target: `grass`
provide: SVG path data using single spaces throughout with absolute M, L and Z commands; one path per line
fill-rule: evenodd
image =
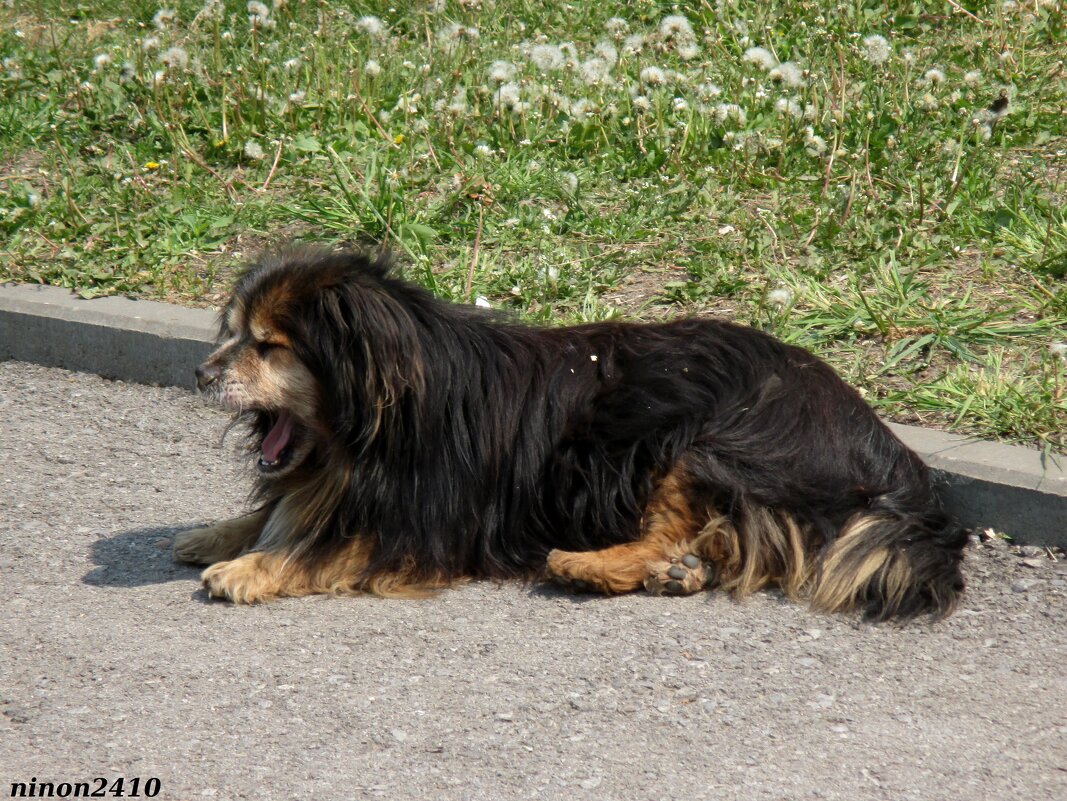
M 697 313 L 721 314 L 774 332 L 825 356 L 890 417 L 1067 451 L 1067 364 L 1058 345 L 1067 339 L 1067 94 L 1062 53 L 1066 4 L 1049 0 L 986 3 L 648 2 L 553 3 L 530 0 L 458 0 L 415 2 L 170 3 L 100 0 L 71 3 L 7 0 L 0 11 L 0 278 L 51 283 L 91 295 L 125 293 L 203 305 L 220 303 L 239 264 L 258 249 L 291 238 L 352 242 L 394 250 L 410 277 L 457 301 L 487 300 L 540 323 Z

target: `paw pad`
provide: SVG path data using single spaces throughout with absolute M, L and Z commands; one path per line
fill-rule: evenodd
M 645 579 L 644 586 L 651 595 L 685 595 L 694 593 L 710 585 L 714 579 L 714 571 L 711 565 L 704 562 L 694 554 L 687 554 L 682 557 L 650 565 L 650 575 Z

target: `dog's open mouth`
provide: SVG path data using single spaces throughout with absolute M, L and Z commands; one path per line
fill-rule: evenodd
M 262 473 L 270 473 L 279 471 L 286 467 L 292 459 L 297 437 L 295 420 L 288 410 L 282 410 L 273 416 L 270 428 L 263 440 L 260 451 L 257 467 Z

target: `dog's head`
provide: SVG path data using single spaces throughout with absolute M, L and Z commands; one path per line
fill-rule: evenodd
M 335 445 L 352 446 L 381 428 L 383 414 L 420 379 L 417 344 L 412 343 L 410 312 L 398 294 L 408 291 L 407 285 L 387 277 L 388 264 L 383 258 L 373 262 L 361 255 L 304 248 L 264 257 L 241 277 L 221 318 L 217 349 L 195 370 L 199 387 L 251 422 L 252 450 L 258 454 L 257 469 L 264 478 L 282 477 Z

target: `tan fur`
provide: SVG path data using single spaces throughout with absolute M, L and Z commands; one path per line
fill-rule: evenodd
M 194 564 L 206 564 L 234 558 L 255 544 L 263 529 L 268 517 L 267 511 L 259 510 L 248 515 L 217 523 L 207 527 L 182 533 L 175 538 L 174 555 L 178 561 Z
M 596 551 L 580 552 L 553 551 L 548 554 L 547 570 L 552 577 L 565 582 L 583 581 L 599 592 L 614 594 L 640 589 L 657 564 L 668 559 L 676 546 L 689 540 L 700 528 L 686 495 L 684 469 L 678 467 L 662 481 L 647 509 L 642 525 L 642 537 L 638 540 Z
M 817 584 L 812 597 L 812 606 L 822 611 L 835 612 L 848 610 L 856 605 L 860 594 L 874 575 L 882 571 L 882 592 L 888 606 L 897 605 L 914 581 L 906 554 L 881 548 L 872 551 L 857 561 L 856 553 L 868 547 L 865 540 L 872 528 L 882 521 L 878 516 L 864 515 L 846 524 L 840 536 L 831 546 L 823 559 Z
M 769 585 L 777 585 L 793 599 L 805 597 L 810 580 L 811 569 L 807 555 L 806 533 L 792 516 L 758 507 L 746 509 L 744 531 L 739 531 L 731 521 L 721 517 L 710 520 L 692 544 L 693 552 L 714 562 L 718 569 L 719 586 L 738 597 L 744 597 Z
M 342 595 L 368 593 L 395 598 L 423 598 L 447 583 L 443 580 L 417 581 L 406 571 L 375 577 L 364 581 L 361 577 L 370 556 L 370 545 L 365 538 L 353 540 L 340 552 L 323 561 L 307 563 L 286 552 L 255 551 L 232 560 L 215 563 L 203 572 L 201 578 L 210 596 L 244 604 L 263 602 L 282 597 L 298 597 L 315 594 Z

